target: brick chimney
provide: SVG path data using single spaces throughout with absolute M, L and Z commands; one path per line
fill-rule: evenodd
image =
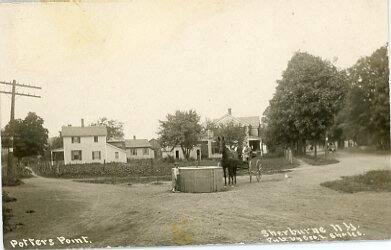
M 228 108 L 228 114 L 231 115 L 232 115 L 232 109 L 230 108 Z
M 84 127 L 84 119 L 81 119 L 81 127 Z

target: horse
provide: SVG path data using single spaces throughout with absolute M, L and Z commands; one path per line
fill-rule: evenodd
M 218 139 L 220 152 L 222 155 L 221 161 L 221 165 L 223 169 L 224 174 L 225 186 L 227 185 L 226 177 L 227 177 L 226 173 L 228 169 L 228 185 L 235 184 L 236 184 L 236 175 L 238 162 L 234 157 L 235 153 L 232 152 L 230 148 L 227 147 L 225 141 L 224 137 L 220 138 L 219 136 Z

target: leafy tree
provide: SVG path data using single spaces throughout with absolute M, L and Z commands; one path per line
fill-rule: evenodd
M 160 126 L 158 134 L 159 136 L 159 141 L 163 148 L 166 147 L 172 147 L 172 149 L 176 146 L 180 146 L 184 155 L 186 159 L 189 159 L 191 150 L 199 143 L 199 139 L 201 135 L 202 128 L 200 124 L 200 118 L 198 114 L 193 110 L 187 111 L 176 111 L 175 114 L 168 114 L 166 117 L 167 121 L 160 121 Z
M 231 122 L 224 124 L 216 124 L 209 122 L 205 128 L 213 132 L 214 139 L 217 140 L 218 137 L 224 137 L 226 144 L 232 147 L 237 147 L 237 148 L 239 155 L 241 154 L 241 150 L 246 139 L 247 134 L 246 133 L 246 127 L 241 125 L 237 123 Z
M 51 140 L 50 147 L 50 149 L 55 149 L 64 147 L 63 146 L 63 138 L 60 136 L 55 136 L 57 137 L 53 137 Z
M 8 148 L 11 147 L 11 142 L 12 144 L 11 138 L 15 136 L 14 133 L 19 130 L 22 125 L 23 120 L 19 119 L 15 119 L 12 123 L 10 122 L 6 125 L 4 129 L 2 129 L 1 134 L 2 147 Z
M 388 64 L 387 47 L 383 46 L 374 52 L 371 56 L 362 58 L 352 67 L 348 69 L 349 91 L 346 106 L 344 111 L 345 121 L 344 131 L 348 136 L 352 138 L 360 145 L 365 145 L 376 144 L 379 148 L 386 149 L 390 148 L 390 114 L 389 91 L 389 71 Z
M 283 73 L 281 80 L 277 81 L 276 91 L 268 107 L 264 113 L 263 121 L 266 126 L 264 133 L 266 134 L 266 144 L 271 144 L 294 148 L 299 151 L 304 148 L 307 140 L 311 142 L 315 145 L 324 140 L 327 131 L 333 125 L 334 117 L 341 108 L 346 90 L 344 76 L 335 66 L 319 57 L 314 56 L 304 52 L 297 52 L 288 63 L 287 69 Z
M 284 147 L 286 141 L 288 141 L 278 130 L 280 129 L 277 124 L 278 124 L 276 118 L 278 118 L 275 113 L 271 113 L 271 106 L 269 105 L 265 110 L 261 119 L 261 124 L 260 135 L 263 141 L 263 142 L 267 147 L 269 152 L 273 152 L 278 151 L 278 148 L 280 148 Z M 274 117 L 271 116 L 273 115 Z
M 10 147 L 10 139 L 13 135 L 14 141 L 14 155 L 19 160 L 24 157 L 30 156 L 43 155 L 45 150 L 49 146 L 47 145 L 48 135 L 48 130 L 43 127 L 44 121 L 43 119 L 30 111 L 24 120 L 18 119 L 14 120 L 13 124 L 7 124 L 3 132 L 2 137 L 4 137 L 3 143 L 6 147 Z
M 119 121 L 112 119 L 109 120 L 108 118 L 104 117 L 101 118 L 100 117 L 96 123 L 92 123 L 91 126 L 105 126 L 107 129 L 107 140 L 114 139 L 123 139 L 124 135 L 123 128 L 123 123 Z

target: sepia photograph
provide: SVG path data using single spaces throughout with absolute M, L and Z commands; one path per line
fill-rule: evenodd
M 223 0 L 35 1 L 15 1 L 0 1 L 0 96 L 1 164 L 3 249 L 60 249 L 165 247 L 172 246 L 255 246 L 259 248 L 287 244 L 297 246 L 301 244 L 329 243 L 391 242 L 391 178 L 389 56 L 389 4 L 387 0 Z

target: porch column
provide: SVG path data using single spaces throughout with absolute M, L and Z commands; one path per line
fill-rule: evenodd
M 261 154 L 262 157 L 263 155 L 263 151 L 262 144 L 262 140 L 259 140 L 259 147 Z

